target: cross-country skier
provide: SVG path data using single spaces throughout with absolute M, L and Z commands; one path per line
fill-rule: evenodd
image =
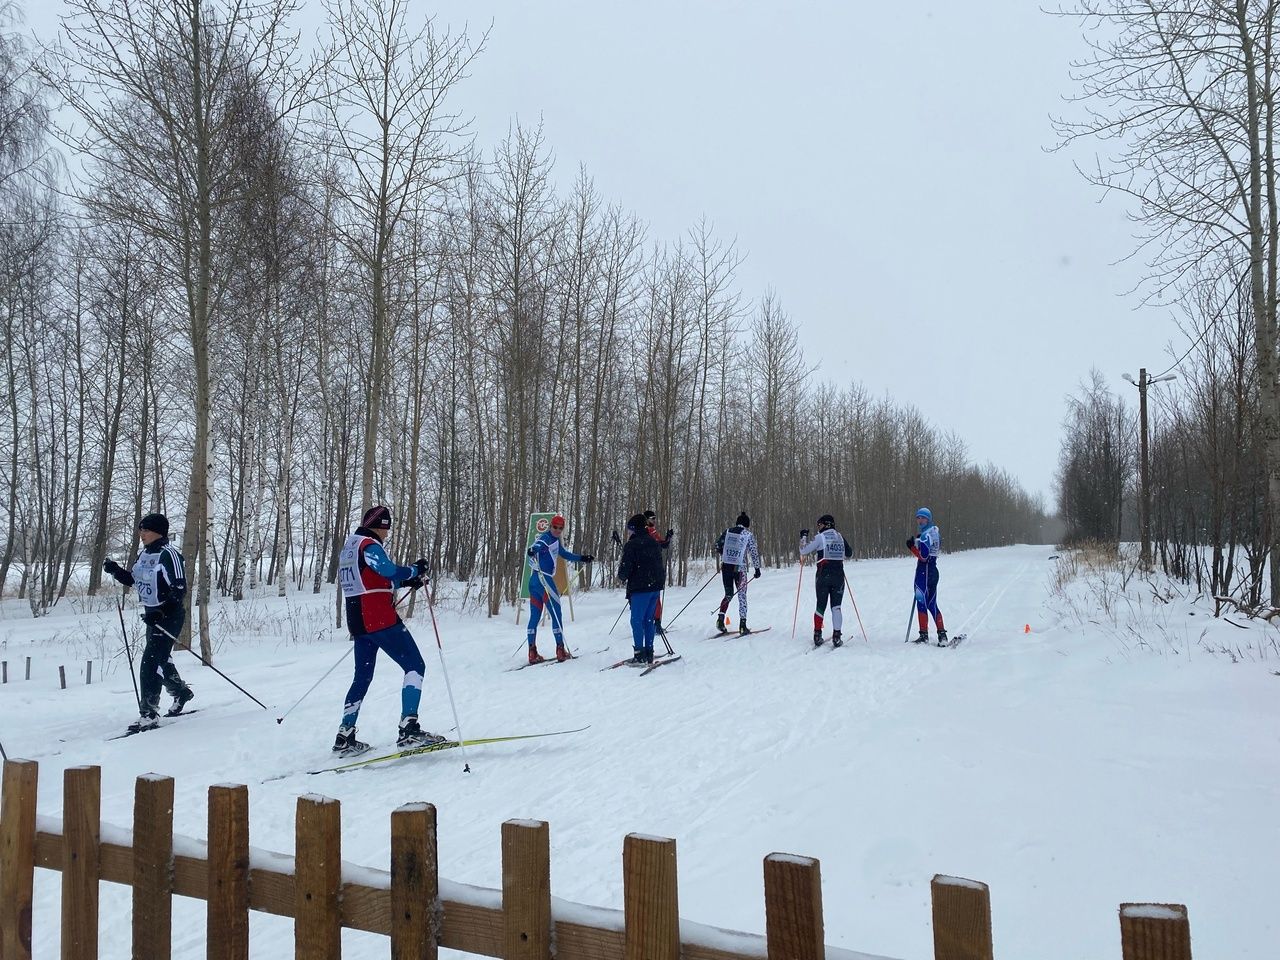
M 921 643 L 928 641 L 928 617 L 932 614 L 937 632 L 938 645 L 947 645 L 948 637 L 937 601 L 937 589 L 939 576 L 937 568 L 937 558 L 940 551 L 940 530 L 933 522 L 930 508 L 922 507 L 916 513 L 919 535 L 907 539 L 907 547 L 917 558 L 914 585 L 919 631 L 919 635 L 914 642 Z
M 619 579 L 626 581 L 631 613 L 630 619 L 633 637 L 633 656 L 627 665 L 640 666 L 653 663 L 653 644 L 656 631 L 655 614 L 665 576 L 665 567 L 661 544 L 650 533 L 642 513 L 630 518 L 627 525 L 630 535 L 624 547 L 617 575 Z
M 721 603 L 717 619 L 717 630 L 726 633 L 725 616 L 735 590 L 738 596 L 739 614 L 739 635 L 745 635 L 751 632 L 747 625 L 747 607 L 748 565 L 754 567 L 754 579 L 761 576 L 759 551 L 755 539 L 749 528 L 751 518 L 743 511 L 738 515 L 735 525 L 724 531 L 717 540 L 716 549 L 720 556 L 720 568 L 725 595 Z
M 165 716 L 176 716 L 194 696 L 192 689 L 183 681 L 171 659 L 172 648 L 184 625 L 186 584 L 183 555 L 168 541 L 169 520 L 162 514 L 152 512 L 141 519 L 139 529 L 143 546 L 131 570 L 126 570 L 110 558 L 103 563 L 103 570 L 121 584 L 135 587 L 145 608 L 142 618 L 146 626 L 146 640 L 139 666 L 140 690 L 140 718 L 127 728 L 132 733 L 158 726 L 158 711 L 161 688 L 165 688 L 174 699 Z
M 658 534 L 655 511 L 647 510 L 643 513 L 646 530 L 653 539 L 658 542 L 663 551 L 669 549 L 671 540 L 674 534 L 674 529 L 668 529 L 665 536 Z M 660 592 L 655 615 L 655 628 L 658 633 L 664 633 L 661 623 L 663 610 L 662 593 Z M 665 589 L 665 558 L 664 567 L 663 589 Z
M 830 601 L 833 627 L 832 644 L 836 647 L 842 646 L 842 614 L 841 607 L 845 582 L 843 564 L 844 560 L 852 557 L 852 547 L 834 528 L 834 518 L 829 514 L 825 514 L 817 519 L 817 534 L 812 540 L 808 539 L 809 530 L 805 529 L 800 530 L 800 552 L 802 556 L 814 553 L 818 555 L 815 582 L 817 606 L 814 616 L 814 628 L 813 641 L 815 647 L 822 644 L 824 612 Z
M 536 632 L 544 606 L 549 607 L 556 648 L 556 659 L 561 662 L 572 657 L 565 646 L 562 628 L 562 608 L 554 577 L 558 555 L 574 563 L 593 563 L 594 557 L 588 554 L 578 555 L 567 549 L 560 540 L 565 528 L 565 518 L 557 513 L 551 520 L 549 530 L 537 536 L 527 551 L 530 574 L 529 578 L 530 616 L 527 628 L 528 662 L 534 664 L 544 662 L 545 658 L 538 653 L 536 646 Z
M 393 522 L 389 508 L 379 504 L 366 511 L 358 528 L 348 537 L 339 555 L 339 579 L 345 600 L 345 610 L 355 658 L 353 681 L 345 699 L 343 714 L 332 751 L 344 756 L 366 751 L 369 745 L 356 739 L 356 724 L 363 699 L 373 678 L 378 650 L 383 650 L 404 672 L 401 694 L 401 717 L 398 729 L 397 746 L 408 747 L 443 742 L 446 738 L 423 730 L 417 719 L 426 664 L 413 638 L 401 620 L 395 607 L 394 592 L 398 585 L 416 590 L 428 582 L 426 559 L 419 558 L 411 567 L 394 564 L 383 547 Z

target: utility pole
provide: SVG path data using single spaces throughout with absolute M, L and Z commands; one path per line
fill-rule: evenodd
M 1154 378 L 1149 377 L 1146 368 L 1141 368 L 1137 382 L 1127 373 L 1122 375 L 1125 380 L 1136 386 L 1139 392 L 1140 420 L 1140 517 L 1141 539 L 1140 564 L 1144 570 L 1150 570 L 1152 565 L 1150 518 L 1149 445 L 1147 390 L 1149 384 L 1175 380 L 1177 375 L 1169 374 Z

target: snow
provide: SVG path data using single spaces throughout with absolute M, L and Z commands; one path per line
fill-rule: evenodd
M 939 875 L 934 878 L 934 882 L 940 885 L 961 887 L 974 890 L 985 891 L 989 887 L 984 883 L 963 878 Z
M 1185 910 L 1178 906 L 1159 904 L 1126 904 L 1122 906 L 1121 913 L 1123 917 L 1135 919 L 1177 920 L 1186 919 L 1187 914 Z
M 1002 955 L 1119 957 L 1118 906 L 1136 901 L 1189 905 L 1198 954 L 1271 957 L 1280 924 L 1269 898 L 1280 853 L 1280 655 L 1275 628 L 1235 617 L 1247 631 L 1212 618 L 1212 600 L 1135 579 L 1123 595 L 1082 575 L 1055 591 L 1062 565 L 1047 547 L 1017 547 L 944 556 L 939 596 L 952 633 L 969 635 L 955 650 L 903 643 L 913 560 L 864 561 L 846 566 L 871 643 L 865 644 L 846 601 L 845 648 L 811 650 L 812 572 L 806 570 L 795 640 L 790 629 L 796 594 L 796 569 L 769 570 L 750 586 L 750 623 L 773 630 L 753 638 L 711 639 L 712 590 L 706 590 L 670 630 L 682 667 L 651 673 L 598 669 L 628 654 L 626 623 L 607 635 L 624 600 L 615 590 L 574 596 L 576 619 L 565 627 L 580 659 L 508 673 L 524 653 L 512 610 L 492 619 L 444 602 L 437 612 L 461 722 L 470 737 L 591 727 L 575 735 L 472 747 L 470 776 L 452 751 L 335 775 L 305 773 L 327 765 L 351 666 L 337 669 L 278 726 L 275 722 L 347 649 L 331 626 L 332 593 L 220 604 L 214 625 L 218 667 L 271 707 L 264 711 L 186 653 L 175 662 L 196 690 L 198 713 L 139 736 L 104 742 L 133 718 L 132 697 L 113 601 L 80 598 L 35 621 L 16 600 L 0 602 L 0 658 L 32 664 L 32 678 L 0 685 L 1 739 L 10 756 L 38 759 L 40 829 L 58 829 L 64 768 L 100 763 L 104 824 L 132 824 L 134 778 L 155 772 L 175 777 L 175 851 L 203 856 L 209 783 L 249 784 L 251 861 L 278 870 L 291 863 L 296 797 L 316 793 L 342 802 L 344 879 L 385 886 L 392 811 L 409 802 L 436 804 L 442 898 L 500 907 L 500 824 L 515 817 L 550 823 L 553 911 L 560 921 L 618 928 L 621 922 L 623 837 L 633 832 L 677 840 L 683 938 L 763 956 L 763 857 L 779 849 L 821 860 L 828 954 L 931 957 L 930 882 L 940 872 L 990 884 L 994 933 Z M 398 722 L 400 671 L 382 657 L 359 724 L 362 738 L 388 749 Z M 453 723 L 426 611 L 410 624 L 428 661 L 423 727 L 447 734 Z M 101 949 L 107 959 L 129 957 L 130 917 L 128 888 L 104 883 Z M 59 952 L 58 874 L 39 869 L 33 927 L 39 956 Z M 174 958 L 203 956 L 204 903 L 174 899 Z M 255 956 L 292 952 L 292 921 L 254 914 L 250 931 Z M 386 956 L 386 938 L 347 930 L 342 947 L 349 960 Z M 695 570 L 689 587 L 668 592 L 669 618 L 709 575 Z M 68 666 L 68 688 L 59 690 L 57 667 Z M 94 684 L 84 685 L 84 662 L 92 658 Z

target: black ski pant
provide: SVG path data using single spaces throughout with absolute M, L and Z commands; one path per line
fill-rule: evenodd
M 738 596 L 739 616 L 740 620 L 745 620 L 747 613 L 747 591 L 748 579 L 745 565 L 721 564 L 722 581 L 725 595 L 720 607 L 720 611 L 722 615 L 727 612 L 732 598 L 736 590 Z
M 833 628 L 838 631 L 842 629 L 842 612 L 841 608 L 845 583 L 842 565 L 832 561 L 820 561 L 818 565 L 815 580 L 816 595 L 815 630 L 822 630 L 823 616 L 829 602 L 832 609 L 832 620 Z
M 180 635 L 185 619 L 185 612 L 180 606 L 176 613 L 163 615 L 155 622 L 147 625 L 145 644 L 139 666 L 141 705 L 143 715 L 158 714 L 161 687 L 175 698 L 187 688 L 172 661 L 172 651 L 176 637 Z

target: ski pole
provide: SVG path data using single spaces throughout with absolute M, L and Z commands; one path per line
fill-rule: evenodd
M 8 759 L 7 753 L 4 749 L 2 743 L 0 743 L 0 755 L 6 762 Z
M 470 769 L 465 742 L 461 728 L 455 701 L 448 675 L 442 644 L 434 611 L 434 605 L 431 591 L 427 591 L 426 595 L 442 671 L 455 722 L 455 729 L 457 733 L 457 739 L 464 758 L 464 772 L 469 773 Z
M 859 623 L 860 629 L 864 637 L 864 642 L 869 643 L 869 639 L 867 635 L 860 616 L 852 588 L 848 580 L 847 575 L 842 572 L 846 588 L 849 593 L 850 599 L 853 605 L 856 617 Z
M 625 603 L 609 632 L 610 636 L 615 628 L 616 628 L 622 617 L 630 605 L 630 600 L 628 597 Z
M 794 641 L 798 618 L 798 609 L 803 576 L 804 557 L 802 554 L 800 558 L 798 577 L 795 611 L 793 614 L 793 626 L 791 638 Z
M 913 596 L 906 630 L 906 634 L 904 638 L 904 642 L 910 642 L 911 636 L 910 638 L 912 622 L 915 616 L 917 606 L 917 602 Z
M 130 676 L 135 692 L 135 698 L 141 714 L 141 700 L 136 677 L 134 674 L 134 668 L 128 636 L 124 620 L 123 613 L 122 599 L 118 597 L 116 600 L 116 604 L 122 630 L 122 637 L 129 667 Z
M 710 585 L 719 571 L 717 569 L 708 580 L 699 589 L 681 609 L 677 614 L 668 621 L 668 626 L 672 624 L 692 603 L 705 588 Z
M 268 707 L 232 679 L 189 647 L 181 647 L 199 660 L 204 666 L 208 667 L 254 702 L 264 709 L 269 709 Z M 178 644 L 178 638 L 156 622 L 153 626 Z
M 353 652 L 354 646 L 349 644 L 348 647 L 339 660 L 334 663 L 302 696 L 302 697 L 279 717 L 277 719 L 277 724 L 282 724 L 285 718 L 308 696 Z

